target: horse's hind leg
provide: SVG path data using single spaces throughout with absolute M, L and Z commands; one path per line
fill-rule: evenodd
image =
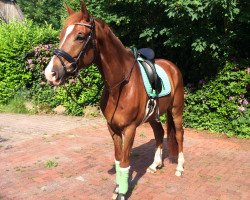
M 156 149 L 153 163 L 148 167 L 147 172 L 154 173 L 157 171 L 157 167 L 161 167 L 162 165 L 162 160 L 163 144 L 164 130 L 161 123 L 156 121 L 151 121 L 150 124 L 153 130 L 156 142 Z
M 183 104 L 181 104 L 182 102 L 181 101 L 179 105 L 178 103 L 178 106 L 172 108 L 172 112 L 173 120 L 175 128 L 176 135 L 175 135 L 178 146 L 178 164 L 177 166 L 175 175 L 177 176 L 181 176 L 184 170 L 184 163 L 183 146 L 183 138 L 184 134 L 183 125 L 183 106 L 180 106 Z

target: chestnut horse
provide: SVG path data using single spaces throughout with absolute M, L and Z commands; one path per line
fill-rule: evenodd
M 116 179 L 117 184 L 114 191 L 115 199 L 124 199 L 128 189 L 128 181 L 130 164 L 129 157 L 133 143 L 137 127 L 143 122 L 145 114 L 145 108 L 149 98 L 145 90 L 140 70 L 138 65 L 132 52 L 124 46 L 121 42 L 114 34 L 107 24 L 100 20 L 95 19 L 91 17 L 86 8 L 85 4 L 81 2 L 81 12 L 74 12 L 70 7 L 66 6 L 69 16 L 65 23 L 64 27 L 60 34 L 60 43 L 59 48 L 54 51 L 54 55 L 46 68 L 45 73 L 47 80 L 54 85 L 60 85 L 64 83 L 68 76 L 74 75 L 84 68 L 92 64 L 96 64 L 101 74 L 105 85 L 101 100 L 100 107 L 107 121 L 107 125 L 114 143 L 115 157 Z M 183 120 L 184 94 L 182 75 L 176 66 L 172 62 L 162 59 L 156 59 L 156 63 L 162 67 L 168 75 L 171 86 L 171 93 L 164 97 L 159 98 L 157 102 L 159 109 L 160 115 L 167 114 L 167 138 L 168 148 L 172 154 L 178 156 L 178 164 L 176 170 L 176 176 L 181 176 L 183 171 L 184 158 L 183 153 L 183 136 L 184 132 L 182 124 Z M 157 168 L 162 166 L 162 152 L 163 146 L 164 130 L 161 123 L 156 120 L 156 110 L 148 120 L 153 130 L 156 142 L 156 148 L 154 160 L 147 170 L 149 172 L 156 172 Z

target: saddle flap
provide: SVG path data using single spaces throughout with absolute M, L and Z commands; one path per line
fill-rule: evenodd
M 143 60 L 142 62 L 141 60 L 141 63 L 143 67 L 145 70 L 147 76 L 151 85 L 152 89 L 153 89 L 159 94 L 161 92 L 162 88 L 162 81 L 160 77 L 158 75 L 155 68 L 154 64 L 147 60 Z

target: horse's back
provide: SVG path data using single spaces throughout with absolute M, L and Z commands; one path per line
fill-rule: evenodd
M 156 59 L 156 64 L 157 64 L 162 67 L 168 76 L 169 79 L 171 84 L 172 89 L 174 90 L 178 87 L 183 87 L 183 80 L 181 72 L 177 66 L 172 62 L 168 60 L 164 59 Z
M 156 59 L 156 64 L 157 64 L 162 67 L 168 76 L 170 82 L 171 88 L 171 92 L 168 96 L 161 98 L 160 99 L 160 113 L 164 113 L 168 110 L 174 107 L 179 107 L 179 110 L 181 114 L 184 106 L 184 89 L 183 80 L 181 72 L 177 66 L 172 62 L 168 60 L 162 59 Z

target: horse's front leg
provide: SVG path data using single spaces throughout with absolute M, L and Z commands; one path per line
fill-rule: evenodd
M 130 125 L 123 131 L 123 140 L 119 139 L 117 141 L 114 139 L 115 148 L 116 168 L 116 180 L 118 185 L 119 185 L 117 200 L 125 199 L 125 196 L 128 190 L 128 186 L 129 172 L 130 166 L 129 157 L 130 153 L 133 143 L 135 135 L 136 126 Z
M 112 199 L 116 199 L 119 193 L 119 189 L 120 175 L 120 161 L 122 157 L 122 133 L 117 132 L 119 131 L 114 131 L 108 124 L 109 131 L 113 140 L 114 144 L 115 161 L 116 179 L 116 185 L 114 189 Z

